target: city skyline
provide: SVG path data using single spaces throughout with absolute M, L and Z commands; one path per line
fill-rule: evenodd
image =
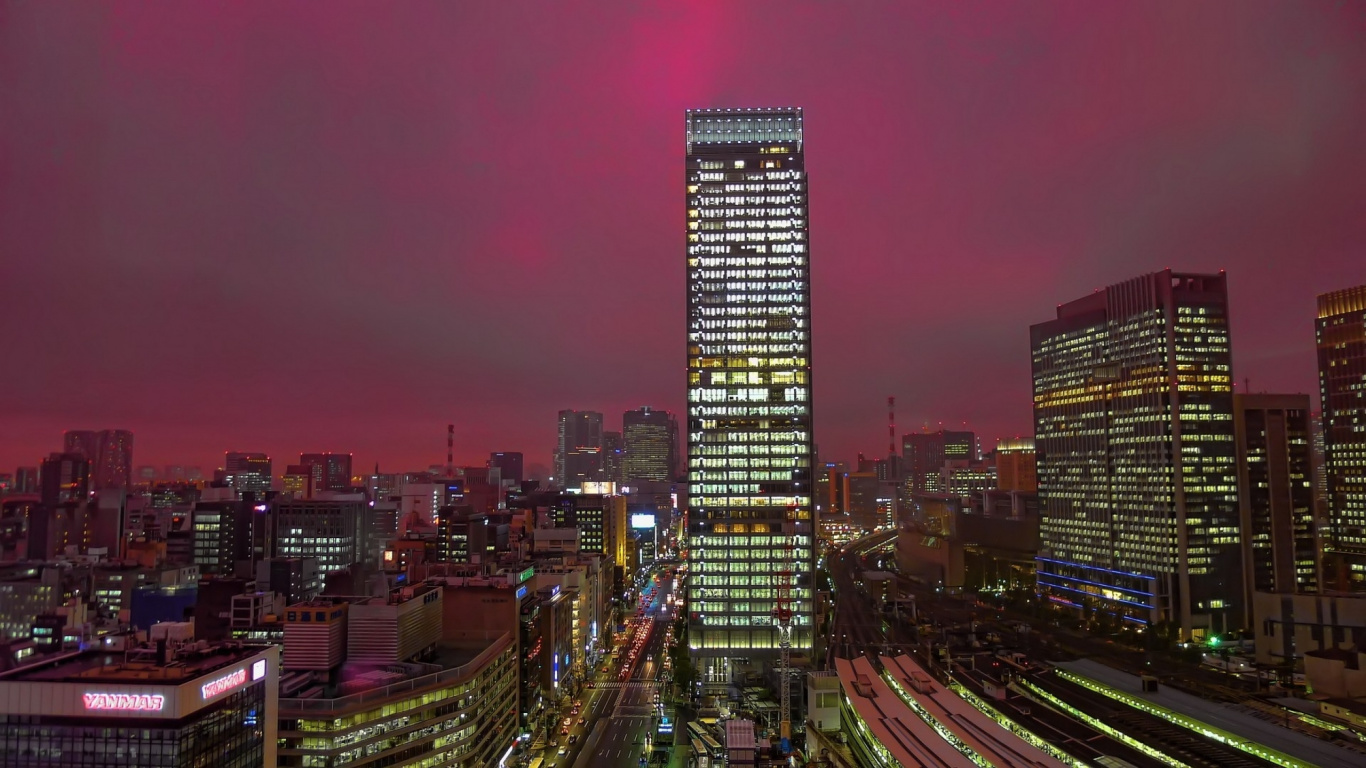
M 797 21 L 755 6 L 624 10 L 598 29 L 548 8 L 515 36 L 474 34 L 461 18 L 395 11 L 380 28 L 343 8 L 326 19 L 244 13 L 231 24 L 191 7 L 166 15 L 119 7 L 88 17 L 38 5 L 8 9 L 14 73 L 0 83 L 8 110 L 0 140 L 12 179 L 0 191 L 0 243 L 29 257 L 0 264 L 5 284 L 23 286 L 0 305 L 3 327 L 42 329 L 13 336 L 10 354 L 27 374 L 0 385 L 0 472 L 38 464 L 70 429 L 109 424 L 136 433 L 135 464 L 215 466 L 227 450 L 261 450 L 277 459 L 316 449 L 355 453 L 357 468 L 419 469 L 444 462 L 444 424 L 457 424 L 457 464 L 482 464 L 490 450 L 521 450 L 529 465 L 549 465 L 554 413 L 567 408 L 617 414 L 645 402 L 681 414 L 684 403 L 677 377 L 682 255 L 672 235 L 684 213 L 675 191 L 679 111 L 704 105 L 802 103 L 813 147 L 875 147 L 879 160 L 812 160 L 824 182 L 812 201 L 827 229 L 813 272 L 814 349 L 826 373 L 816 385 L 821 454 L 841 459 L 880 452 L 885 396 L 896 395 L 901 429 L 965 427 L 990 440 L 1031 432 L 1025 327 L 1047 306 L 1154 269 L 1229 273 L 1234 376 L 1257 391 L 1317 393 L 1313 332 L 1315 296 L 1359 283 L 1363 107 L 1349 98 L 1366 62 L 1351 33 L 1360 9 L 1247 3 L 1233 16 L 1211 3 L 1160 26 L 1152 8 L 1091 9 L 1087 15 L 1013 6 L 999 18 L 918 6 L 876 18 L 812 7 Z M 742 29 L 760 19 L 773 37 L 730 46 L 728 31 L 702 55 L 686 42 L 714 28 Z M 570 296 L 598 296 L 580 322 L 566 322 Z M 483 20 L 507 29 L 523 10 L 510 3 Z M 842 60 L 844 74 L 821 72 L 804 62 Z M 874 85 L 885 71 L 901 73 L 892 93 Z M 594 374 L 636 357 L 610 378 Z M 437 77 L 403 78 L 415 65 Z

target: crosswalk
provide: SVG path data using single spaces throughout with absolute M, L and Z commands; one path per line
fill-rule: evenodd
M 597 683 L 596 687 L 600 689 L 640 689 L 657 687 L 658 683 L 647 681 L 632 681 L 630 682 L 609 682 Z

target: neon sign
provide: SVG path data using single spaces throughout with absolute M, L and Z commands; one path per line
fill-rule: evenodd
M 206 700 L 236 688 L 246 683 L 247 679 L 246 669 L 240 669 L 204 684 L 201 688 L 202 698 Z
M 83 697 L 84 709 L 89 710 L 128 711 L 160 711 L 164 708 L 165 696 L 158 694 L 91 693 L 84 693 Z

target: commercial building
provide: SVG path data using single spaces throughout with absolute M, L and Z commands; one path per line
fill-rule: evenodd
M 1180 628 L 1183 637 L 1237 628 L 1243 623 L 1239 513 L 1237 501 L 1227 283 L 1224 274 L 1181 274 L 1169 270 L 1137 277 L 1057 307 L 1057 318 L 1031 327 L 1035 429 L 1042 522 L 1037 584 L 1040 594 L 1059 605 L 1097 608 L 1139 625 L 1167 621 Z
M 176 652 L 171 646 L 138 649 L 128 652 L 88 651 L 62 655 L 0 674 L 0 761 L 7 765 L 40 765 L 55 768 L 196 768 L 210 764 L 218 768 L 272 768 L 277 765 L 278 648 L 274 646 L 192 646 Z
M 677 465 L 678 441 L 677 421 L 672 413 L 653 409 L 647 405 L 638 409 L 624 412 L 622 435 L 624 443 L 624 457 L 621 481 L 628 482 L 639 480 L 670 481 L 674 479 Z
M 813 649 L 814 520 L 809 226 L 802 109 L 789 109 L 699 109 L 686 112 L 687 393 L 690 575 L 688 585 L 689 643 L 705 684 L 723 687 L 741 669 L 771 664 L 778 655 L 781 632 L 772 615 L 780 598 L 791 611 L 791 648 L 800 655 Z
M 577 489 L 583 482 L 603 480 L 603 416 L 600 412 L 563 410 L 558 413 L 558 437 L 554 457 L 554 485 L 561 489 Z
M 296 557 L 294 558 L 269 558 L 259 561 L 256 565 L 256 581 L 262 588 L 280 595 L 288 604 L 292 604 L 312 600 L 322 591 L 322 578 L 319 561 L 314 557 Z
M 1319 295 L 1316 331 L 1329 524 L 1324 548 L 1333 573 L 1331 585 L 1338 590 L 1366 591 L 1366 285 Z
M 281 768 L 329 768 L 333 766 L 422 766 L 426 768 L 480 768 L 494 765 L 511 748 L 517 735 L 517 653 L 513 637 L 506 634 L 477 647 L 443 648 L 436 664 L 406 664 L 386 666 L 383 670 L 356 669 L 352 675 L 344 664 L 343 684 L 319 686 L 307 680 L 297 695 L 288 694 L 280 698 L 280 746 L 278 764 Z
M 426 584 L 391 591 L 386 597 L 368 597 L 352 601 L 347 616 L 347 660 L 353 662 L 384 663 L 402 662 L 422 658 L 434 651 L 442 636 L 442 589 Z
M 1306 395 L 1239 394 L 1234 397 L 1234 419 L 1244 583 L 1249 611 L 1253 592 L 1297 593 L 1319 591 L 1319 569 L 1312 480 L 1312 453 L 1310 441 L 1310 398 Z

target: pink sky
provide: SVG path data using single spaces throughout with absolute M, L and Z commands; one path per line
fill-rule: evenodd
M 548 465 L 557 409 L 601 409 L 617 427 L 621 411 L 644 404 L 681 410 L 684 390 L 683 110 L 694 106 L 803 106 L 806 112 L 813 265 L 816 437 L 824 459 L 886 450 L 885 397 L 897 396 L 900 432 L 925 424 L 967 425 L 989 438 L 1031 432 L 1028 326 L 1091 289 L 1162 267 L 1230 272 L 1236 376 L 1257 390 L 1316 391 L 1312 320 L 1315 294 L 1366 281 L 1366 4 L 1238 1 L 1113 3 L 800 3 L 348 3 L 98 4 L 8 3 L 0 8 L 0 350 L 0 473 L 38 462 L 68 428 L 126 427 L 136 432 L 135 463 L 218 465 L 225 449 L 270 451 L 281 465 L 300 450 L 343 450 L 395 470 L 443 462 L 446 422 L 457 423 L 457 461 L 481 462 L 489 450 L 519 450 Z

